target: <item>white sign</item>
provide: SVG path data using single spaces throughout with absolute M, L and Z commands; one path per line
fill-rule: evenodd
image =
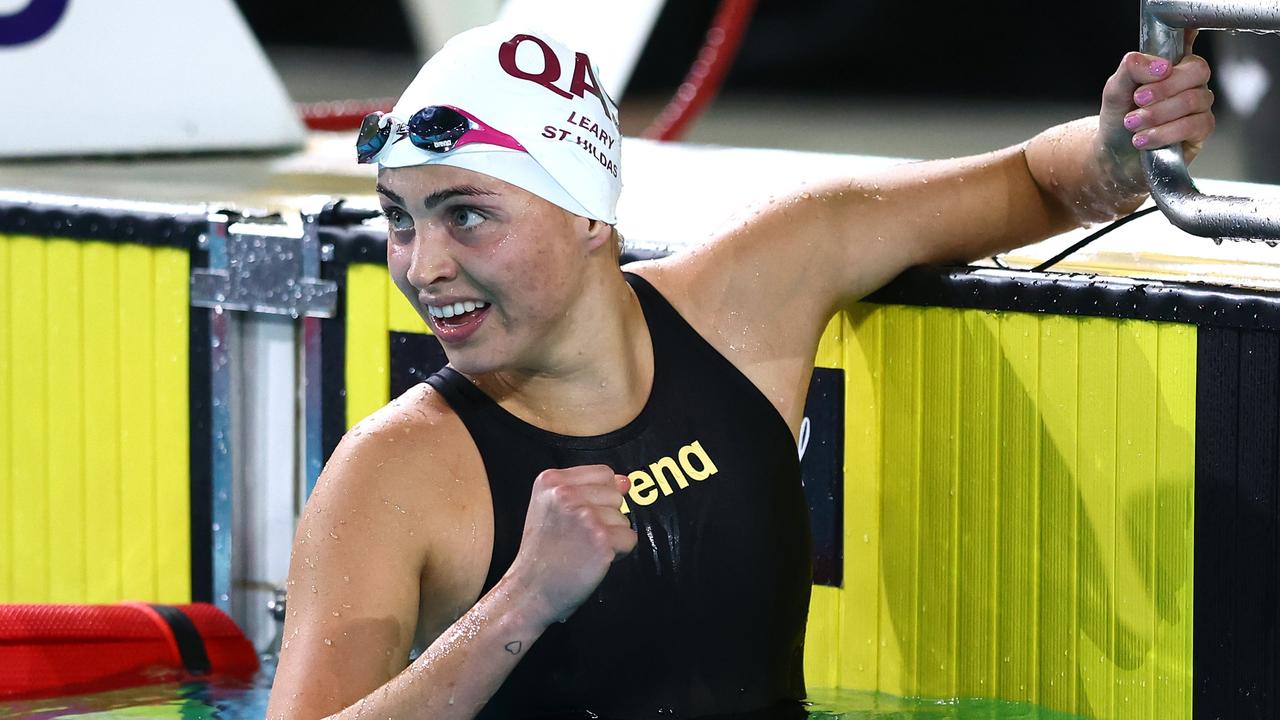
M 281 82 L 231 0 L 130 0 L 123 2 L 95 0 L 0 0 L 0 153 L 0 157 L 20 157 L 291 148 L 302 145 L 306 132 Z

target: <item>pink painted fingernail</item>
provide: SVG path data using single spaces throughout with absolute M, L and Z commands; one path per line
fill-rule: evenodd
M 1152 90 L 1144 88 L 1136 92 L 1134 97 L 1137 104 L 1142 105 L 1146 105 L 1152 101 L 1154 96 Z
M 1149 68 L 1151 73 L 1158 76 L 1163 74 L 1168 70 L 1169 66 L 1168 62 L 1165 60 L 1155 60 L 1150 63 Z
M 1139 113 L 1133 113 L 1126 116 L 1123 121 L 1124 127 L 1129 130 L 1135 130 L 1141 126 L 1142 119 Z
M 1144 135 L 1136 135 L 1133 139 L 1133 146 L 1140 148 L 1145 147 L 1149 142 L 1149 138 Z

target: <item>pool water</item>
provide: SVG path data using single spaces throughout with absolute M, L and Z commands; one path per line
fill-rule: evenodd
M 59 718 L 95 719 L 108 718 L 144 718 L 186 720 L 264 720 L 270 687 L 266 684 L 207 683 L 206 682 L 144 686 L 95 694 L 13 703 L 0 703 L 0 718 L 20 718 L 36 720 Z M 967 699 L 942 701 L 906 699 L 877 693 L 843 690 L 815 690 L 811 693 L 808 720 L 1076 720 L 1076 716 L 1023 704 L 1000 701 Z

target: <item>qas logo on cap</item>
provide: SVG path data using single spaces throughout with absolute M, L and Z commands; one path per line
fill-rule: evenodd
M 562 71 L 560 61 L 554 50 L 538 37 L 527 34 L 517 34 L 499 47 L 498 60 L 503 70 L 512 77 L 533 82 L 566 99 L 583 98 L 588 91 L 598 99 L 605 113 L 614 124 L 618 123 L 617 112 L 611 108 L 611 102 L 601 87 L 586 53 L 576 52 L 573 74 L 567 91 L 555 84 L 561 79 Z M 535 73 L 521 69 L 517 63 L 516 56 L 520 43 L 533 42 L 541 49 L 544 61 L 542 71 Z

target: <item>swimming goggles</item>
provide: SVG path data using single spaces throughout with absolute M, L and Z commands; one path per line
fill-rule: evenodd
M 489 127 L 471 115 L 454 107 L 441 105 L 426 107 L 418 111 L 405 123 L 385 113 L 379 111 L 368 114 L 362 122 L 356 145 L 358 163 L 372 163 L 387 146 L 406 137 L 418 148 L 435 153 L 446 153 L 460 146 L 472 143 L 483 143 L 524 152 L 528 152 L 515 138 Z

